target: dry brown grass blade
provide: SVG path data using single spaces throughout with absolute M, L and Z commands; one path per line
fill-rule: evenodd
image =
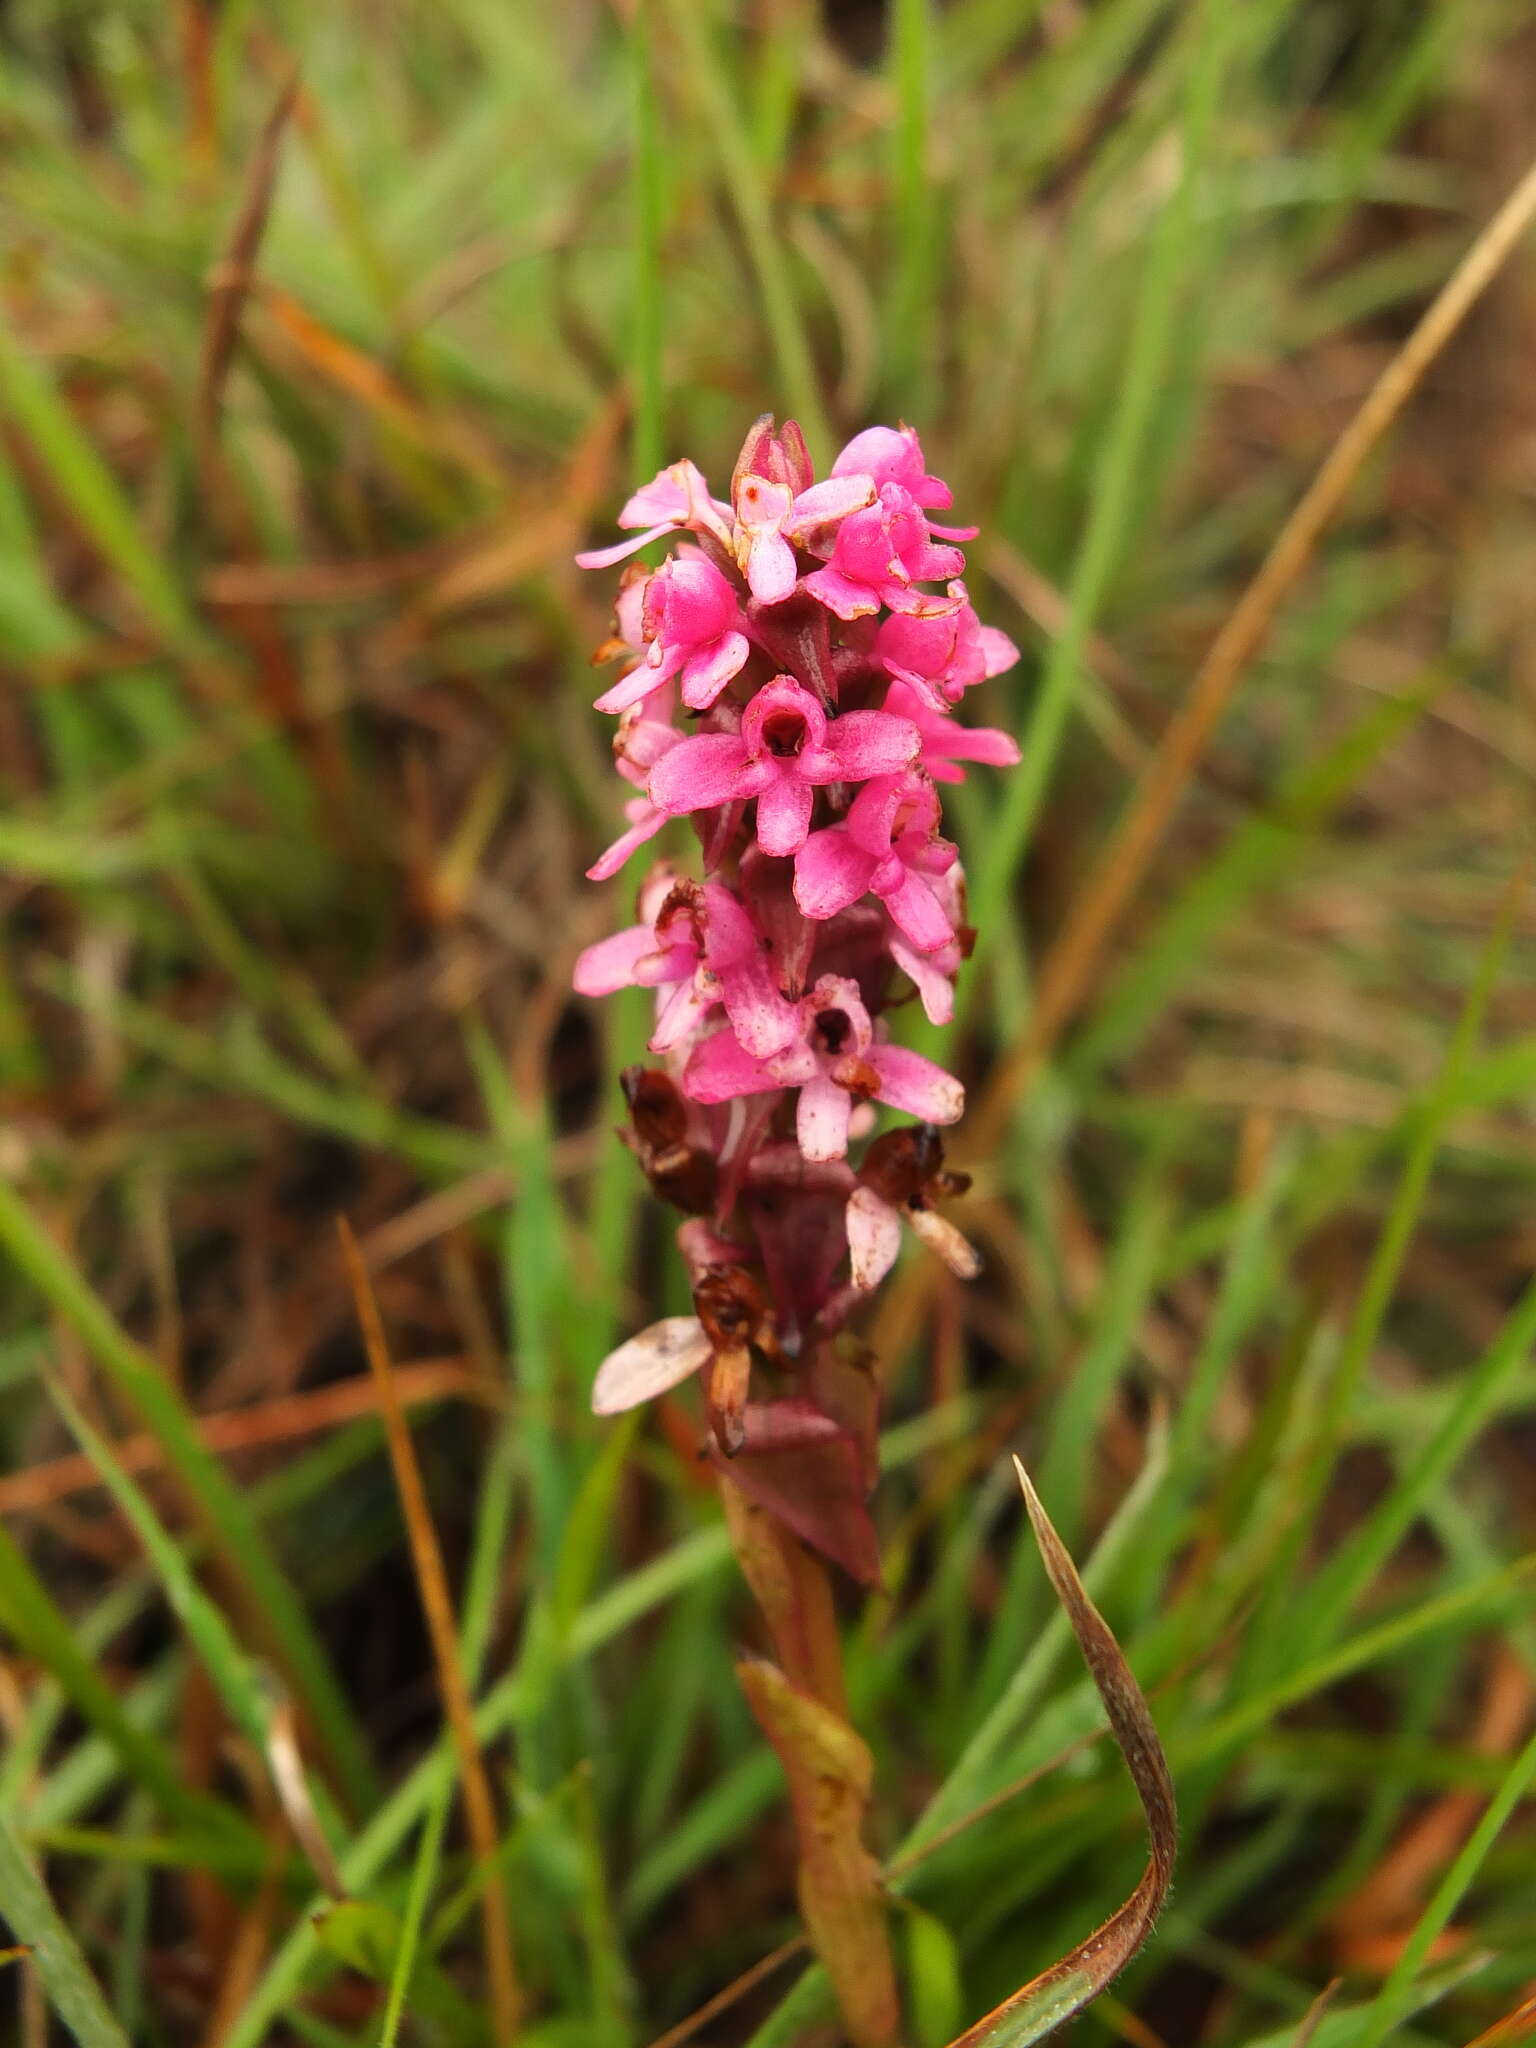
M 1322 1988 L 1310 2005 L 1301 2022 L 1291 2048 L 1308 2048 L 1341 1986 L 1343 1979 L 1335 1978 Z
M 1513 2048 L 1536 2037 L 1536 1992 L 1468 2044 L 1466 2048 Z
M 237 340 L 242 312 L 254 278 L 254 265 L 270 209 L 283 138 L 293 112 L 299 88 L 298 68 L 292 65 L 261 131 L 246 174 L 242 200 L 227 250 L 212 279 L 208 317 L 204 332 L 195 409 L 195 418 L 206 486 L 215 450 L 223 390 Z
M 208 1448 L 226 1454 L 243 1452 L 327 1430 L 377 1411 L 377 1399 L 371 1376 L 359 1376 L 312 1390 L 197 1418 L 199 1433 Z M 102 1490 L 103 1482 L 96 1466 L 83 1454 L 71 1454 L 0 1475 L 0 1517 L 39 1512 L 70 1496 Z M 401 1406 L 408 1408 L 456 1397 L 486 1403 L 490 1396 L 483 1381 L 462 1358 L 423 1361 L 394 1369 L 394 1384 Z M 158 1469 L 164 1462 L 163 1446 L 156 1437 L 143 1432 L 119 1441 L 111 1447 L 125 1470 L 136 1475 Z
M 682 2048 L 701 2028 L 726 2011 L 782 1966 L 808 1950 L 809 1943 L 803 1934 L 791 1938 L 753 1964 L 723 1989 L 672 2028 L 648 2044 L 648 2048 Z
M 1146 1701 L 1110 1629 L 1091 1602 L 1018 1457 L 1014 1463 L 1045 1569 L 1066 1613 L 1143 1806 L 1148 1826 L 1150 1852 L 1143 1876 L 1122 1906 L 1070 1953 L 1010 1997 L 950 2045 L 959 2048 L 1022 2048 L 1053 2031 L 1101 1991 L 1140 1950 L 1152 1930 L 1172 1880 L 1177 1834 L 1175 1798 L 1167 1763 Z
M 522 2001 L 515 1970 L 504 1881 L 497 1859 L 499 1838 L 493 1793 L 474 1727 L 472 1702 L 459 1655 L 457 1626 L 446 1572 L 405 1413 L 397 1392 L 377 1303 L 354 1235 L 343 1217 L 339 1230 L 389 1447 L 443 1701 L 457 1757 L 466 1817 L 474 1853 L 484 1875 L 481 1903 L 495 2040 L 504 2046 L 515 2038 L 521 2018 Z
M 1293 510 L 1208 651 L 1180 708 L 1163 735 L 1125 812 L 1089 871 L 1061 933 L 1043 963 L 1034 1008 L 1021 1038 L 999 1065 L 972 1121 L 975 1147 L 989 1149 L 1011 1105 L 1082 1000 L 1104 948 L 1156 851 L 1179 800 L 1244 672 L 1266 638 L 1281 603 L 1302 574 L 1318 538 L 1340 508 L 1363 466 L 1536 216 L 1536 168 L 1534 163 L 1483 229 L 1453 274 L 1376 382 Z

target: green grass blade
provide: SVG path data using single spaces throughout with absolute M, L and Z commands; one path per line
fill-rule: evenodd
M 79 1948 L 24 1851 L 8 1819 L 0 1813 L 0 1914 L 18 1940 L 26 1944 L 49 2002 L 81 2048 L 128 2048 L 128 2039 L 108 2009 L 104 1997 Z
M 33 1285 L 70 1326 L 162 1448 L 169 1469 L 178 1477 L 221 1559 L 249 1598 L 254 1614 L 269 1629 L 299 1691 L 310 1707 L 351 1799 L 363 1808 L 372 1802 L 372 1775 L 359 1733 L 318 1636 L 241 1491 L 202 1440 L 188 1412 L 152 1355 L 128 1336 L 59 1245 L 40 1224 L 9 1182 L 0 1178 L 0 1242 Z

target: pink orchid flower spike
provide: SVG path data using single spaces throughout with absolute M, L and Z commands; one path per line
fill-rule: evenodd
M 649 781 L 650 799 L 662 810 L 676 815 L 756 798 L 756 837 L 764 852 L 781 857 L 793 854 L 804 845 L 811 820 L 815 788 L 842 781 L 859 782 L 895 771 L 915 760 L 921 742 L 915 725 L 881 711 L 853 711 L 830 720 L 813 694 L 788 676 L 780 676 L 759 690 L 741 718 L 740 732 L 711 732 L 683 740 L 658 761 Z

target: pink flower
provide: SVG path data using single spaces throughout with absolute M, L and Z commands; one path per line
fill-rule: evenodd
M 590 569 L 608 567 L 631 555 L 665 533 L 682 528 L 709 534 L 728 550 L 731 546 L 730 506 L 711 498 L 704 476 L 690 460 L 685 459 L 671 465 L 629 499 L 618 516 L 617 524 L 622 528 L 644 527 L 635 537 L 605 549 L 584 552 L 575 557 L 578 566 Z
M 968 600 L 963 582 L 950 582 L 945 598 L 925 597 L 919 607 L 882 621 L 875 638 L 875 653 L 893 677 L 914 687 L 940 712 L 956 702 L 973 685 L 1007 671 L 1020 658 L 1017 646 L 1000 630 L 982 626 Z
M 949 486 L 936 476 L 928 475 L 917 431 L 905 426 L 895 429 L 877 425 L 858 434 L 843 448 L 831 468 L 833 477 L 868 472 L 878 488 L 888 483 L 902 486 L 920 508 L 947 509 L 953 502 Z M 948 540 L 958 541 L 974 539 L 978 528 L 942 528 L 930 522 L 930 532 Z
M 609 713 L 622 711 L 680 672 L 683 701 L 693 710 L 707 709 L 746 663 L 751 646 L 743 630 L 736 592 L 727 577 L 696 548 L 684 548 L 650 577 L 644 586 L 642 632 L 647 645 L 644 661 L 596 700 L 596 708 Z
M 576 962 L 572 983 L 579 994 L 602 997 L 628 985 L 658 989 L 657 1023 L 648 1045 L 653 1053 L 669 1052 L 686 1041 L 717 1003 L 723 1003 L 738 1041 L 758 1058 L 777 1053 L 792 1042 L 798 1031 L 797 1009 L 783 998 L 773 980 L 762 940 L 742 903 L 723 885 L 679 880 L 664 866 L 648 879 L 640 895 L 640 923 L 586 948 Z
M 779 676 L 758 691 L 742 715 L 739 732 L 711 732 L 683 740 L 659 759 L 648 783 L 651 802 L 672 815 L 757 798 L 756 839 L 765 852 L 778 856 L 792 855 L 805 844 L 817 785 L 887 776 L 915 761 L 920 742 L 915 726 L 884 711 L 854 711 L 829 720 L 816 698 L 789 676 Z
M 797 1085 L 796 1135 L 802 1155 L 811 1162 L 825 1162 L 846 1155 L 850 1118 L 855 1105 L 873 1099 L 939 1125 L 956 1121 L 963 1110 L 964 1092 L 960 1083 L 932 1062 L 909 1049 L 878 1041 L 856 983 L 838 975 L 823 975 L 798 1007 L 798 1038 L 770 1059 L 754 1058 L 727 1028 L 701 1041 L 692 1054 L 683 1078 L 684 1092 L 697 1102 L 711 1104 Z
M 844 822 L 809 835 L 796 858 L 794 891 L 797 904 L 806 917 L 825 921 L 848 907 L 868 890 L 880 898 L 903 935 L 919 953 L 931 953 L 953 940 L 956 933 L 935 886 L 956 861 L 957 848 L 938 834 L 940 810 L 937 794 L 928 778 L 910 772 L 871 779 L 855 800 Z
M 644 792 L 653 767 L 666 753 L 681 743 L 683 736 L 664 720 L 651 714 L 668 704 L 674 693 L 665 683 L 656 692 L 656 703 L 649 700 L 632 709 L 623 719 L 614 740 L 615 767 L 628 783 Z M 631 825 L 586 872 L 589 879 L 603 882 L 617 873 L 640 846 L 657 836 L 670 815 L 644 794 L 626 802 L 625 813 Z
M 961 726 L 952 716 L 935 710 L 926 694 L 910 683 L 895 679 L 886 694 L 883 708 L 912 722 L 922 735 L 921 767 L 935 782 L 962 783 L 967 778 L 961 761 L 1008 768 L 1019 763 L 1020 749 L 1011 735 L 999 729 Z
M 755 600 L 766 605 L 778 604 L 793 593 L 799 574 L 792 543 L 804 542 L 820 530 L 870 505 L 876 490 L 869 475 L 841 476 L 810 485 L 796 494 L 789 483 L 776 481 L 749 471 L 737 476 L 733 490 L 736 525 L 735 554 Z
M 883 604 L 896 612 L 915 612 L 932 601 L 913 586 L 922 581 L 956 576 L 964 564 L 958 547 L 932 545 L 927 519 L 909 492 L 901 484 L 882 484 L 875 501 L 841 521 L 828 564 L 805 578 L 803 587 L 844 621 L 874 615 Z

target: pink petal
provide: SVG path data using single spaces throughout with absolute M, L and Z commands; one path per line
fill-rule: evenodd
M 872 1047 L 866 1056 L 880 1077 L 881 1086 L 878 1100 L 930 1123 L 947 1124 L 957 1121 L 964 1109 L 964 1090 L 961 1083 L 931 1061 L 908 1048 L 887 1044 Z
M 683 1091 L 693 1100 L 702 1104 L 718 1103 L 746 1095 L 769 1092 L 779 1085 L 764 1063 L 755 1058 L 740 1045 L 730 1029 L 722 1029 L 700 1043 L 690 1057 L 683 1079 Z
M 870 1188 L 859 1186 L 850 1197 L 846 1207 L 846 1224 L 853 1284 L 863 1291 L 873 1290 L 894 1265 L 900 1249 L 900 1220 L 897 1212 Z
M 586 872 L 587 878 L 594 881 L 605 881 L 618 873 L 635 851 L 655 836 L 669 820 L 667 813 L 642 800 L 626 805 L 626 811 L 634 820 L 629 830 L 619 836 Z
M 980 530 L 977 526 L 961 527 L 948 527 L 938 525 L 929 521 L 929 532 L 943 540 L 954 542 L 968 542 L 976 538 Z M 926 502 L 931 504 L 937 502 L 931 499 Z
M 810 834 L 796 857 L 794 888 L 795 901 L 805 918 L 822 920 L 830 918 L 857 900 L 867 888 L 877 860 L 853 842 L 843 826 L 833 826 Z
M 921 734 L 910 720 L 882 711 L 850 711 L 837 718 L 828 728 L 827 748 L 836 753 L 847 779 L 863 781 L 875 776 L 899 772 L 914 763 L 921 748 Z
M 636 536 L 604 549 L 579 553 L 575 558 L 576 565 L 586 569 L 598 569 L 611 566 L 633 554 L 673 529 L 675 522 L 669 520 L 662 524 L 651 527 Z
M 797 1104 L 796 1123 L 797 1140 L 805 1159 L 815 1162 L 832 1160 L 846 1155 L 852 1101 L 849 1093 L 819 1071 L 801 1086 Z
M 695 652 L 682 668 L 682 698 L 687 707 L 696 710 L 708 709 L 745 664 L 750 652 L 750 644 L 745 635 L 731 630 Z
M 930 886 L 917 874 L 903 867 L 894 888 L 881 887 L 879 891 L 893 920 L 918 953 L 934 952 L 954 938 L 953 927 Z
M 577 958 L 571 983 L 577 993 L 591 997 L 607 996 L 624 987 L 636 985 L 639 960 L 655 950 L 655 938 L 650 925 L 640 923 L 587 947 Z
M 868 585 L 853 581 L 834 567 L 828 566 L 813 572 L 804 579 L 802 587 L 837 616 L 846 621 L 877 614 L 880 608 L 880 597 Z
M 669 650 L 660 667 L 653 667 L 647 662 L 641 662 L 615 683 L 594 702 L 594 707 L 604 713 L 619 714 L 639 702 L 668 680 L 679 665 L 678 650 Z
M 916 987 L 927 1019 L 933 1025 L 947 1025 L 952 1021 L 954 1012 L 954 988 L 952 979 L 935 961 L 931 955 L 920 953 L 897 934 L 892 934 L 889 941 L 890 956 Z
M 726 970 L 721 977 L 722 994 L 734 1033 L 748 1054 L 765 1060 L 784 1050 L 794 1041 L 800 1024 L 796 1008 L 785 1000 L 775 985 L 766 962 L 761 956 L 755 961 Z
M 1019 747 L 1012 735 L 1000 729 L 968 727 L 955 724 L 949 732 L 941 736 L 945 756 L 950 760 L 967 761 L 1002 767 L 1016 766 L 1021 758 Z
M 650 799 L 663 811 L 673 815 L 724 804 L 737 794 L 746 760 L 746 750 L 738 734 L 701 734 L 679 742 L 655 763 L 648 783 Z
M 1003 673 L 1016 664 L 1020 657 L 1020 651 L 1008 636 L 996 628 L 981 626 L 978 632 L 985 664 L 985 675 L 989 679 Z
M 610 1353 L 599 1368 L 591 1392 L 591 1409 L 597 1415 L 611 1415 L 626 1411 L 673 1388 L 701 1368 L 710 1355 L 711 1345 L 697 1316 L 673 1316 L 657 1322 Z
M 796 854 L 805 845 L 813 804 L 813 790 L 806 782 L 794 776 L 780 775 L 759 795 L 756 827 L 758 844 L 770 855 L 780 857 Z

